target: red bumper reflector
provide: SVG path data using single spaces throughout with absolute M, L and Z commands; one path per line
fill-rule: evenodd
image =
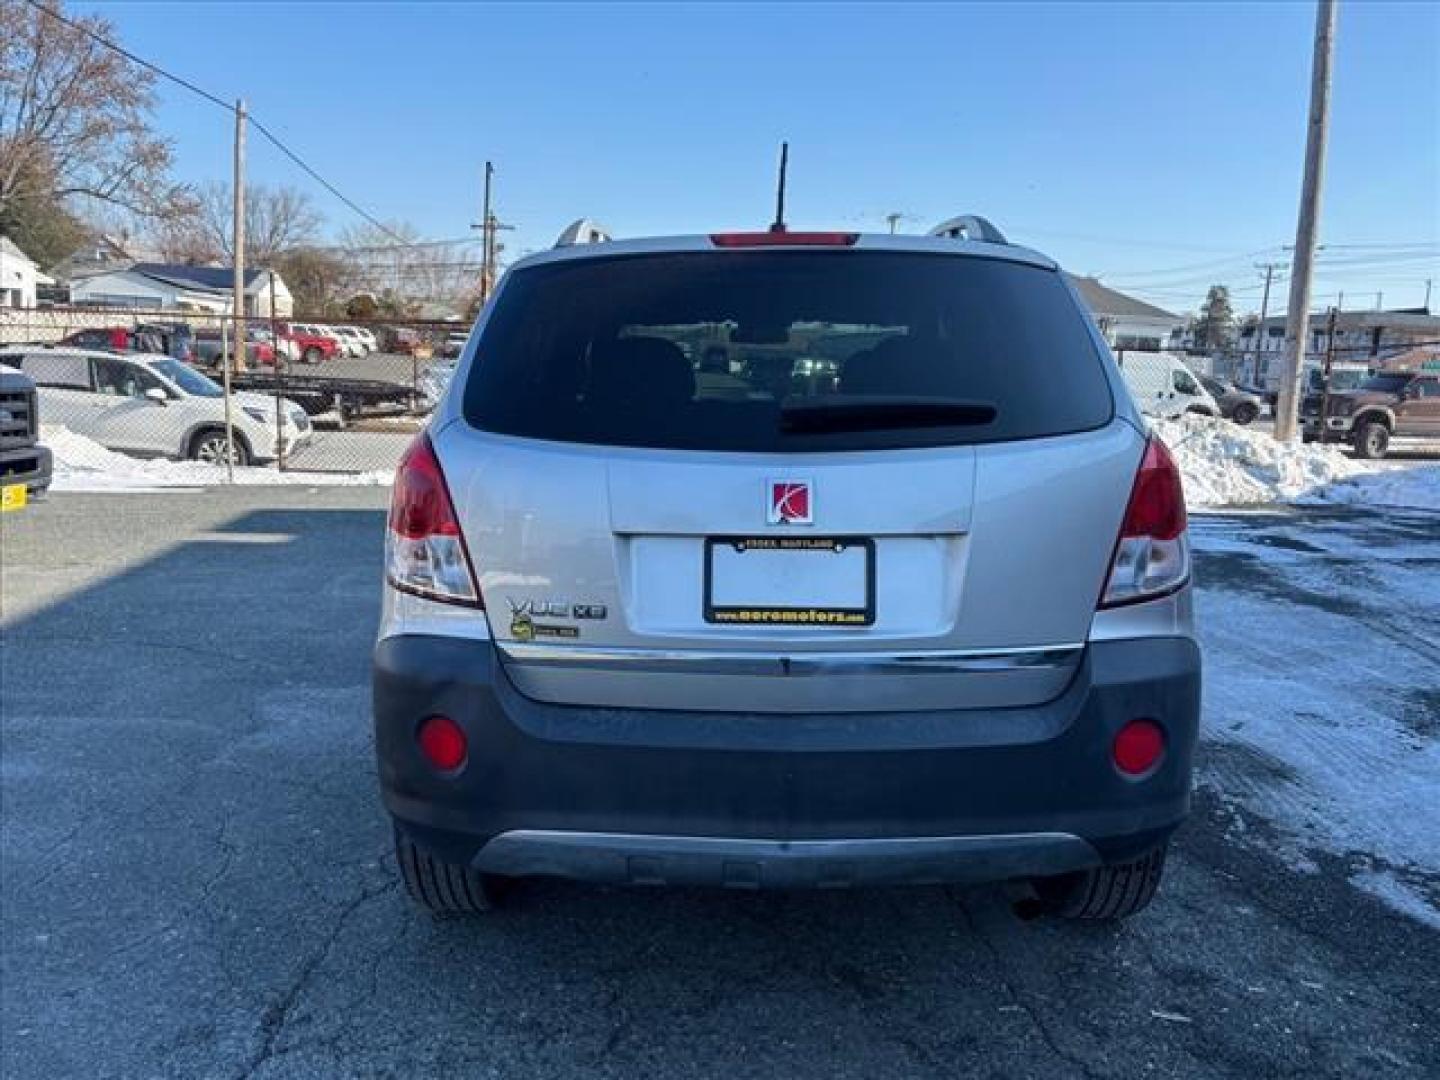
M 426 718 L 421 724 L 417 732 L 417 741 L 423 754 L 432 766 L 441 771 L 450 772 L 459 768 L 466 760 L 468 744 L 464 731 L 451 718 L 437 715 Z
M 724 233 L 711 234 L 710 238 L 715 247 L 730 248 L 747 248 L 805 246 L 853 246 L 858 239 L 859 234 L 850 232 L 806 232 L 768 231 L 766 232 Z
M 1116 735 L 1112 750 L 1114 763 L 1121 772 L 1131 776 L 1139 776 L 1151 770 L 1164 754 L 1164 734 L 1161 726 L 1150 720 L 1133 720 L 1125 725 Z

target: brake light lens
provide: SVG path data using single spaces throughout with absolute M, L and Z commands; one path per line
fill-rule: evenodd
M 1156 722 L 1146 719 L 1129 721 L 1116 735 L 1112 745 L 1112 757 L 1117 768 L 1127 776 L 1138 777 L 1150 772 L 1160 760 L 1164 753 L 1165 745 L 1164 731 Z
M 387 580 L 394 588 L 436 601 L 480 607 L 481 603 L 469 558 L 440 464 L 427 435 L 422 433 L 408 448 L 397 467 L 388 522 L 386 549 Z
M 462 728 L 450 718 L 442 715 L 432 715 L 421 722 L 416 734 L 417 743 L 428 762 L 439 772 L 455 772 L 465 763 L 468 753 L 468 741 Z
M 1164 443 L 1154 435 L 1148 441 L 1130 497 L 1100 607 L 1114 607 L 1160 597 L 1180 588 L 1188 580 L 1190 569 L 1183 490 L 1179 470 Z
M 765 232 L 721 233 L 711 234 L 710 240 L 718 248 L 754 248 L 800 246 L 852 246 L 857 242 L 859 234 L 851 232 L 795 232 L 775 230 Z

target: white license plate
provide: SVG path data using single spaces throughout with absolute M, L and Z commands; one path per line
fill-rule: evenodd
M 816 626 L 868 626 L 874 623 L 874 544 L 868 537 L 719 537 L 706 540 L 704 612 L 706 622 L 729 625 Z

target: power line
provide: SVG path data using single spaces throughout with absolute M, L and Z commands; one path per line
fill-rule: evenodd
M 408 242 L 378 219 L 366 211 L 340 191 L 286 145 L 257 119 L 251 115 L 250 123 L 256 130 L 299 167 L 338 199 L 384 234 L 397 241 L 399 246 L 408 246 Z
M 1060 231 L 1007 223 L 1007 232 L 1018 237 L 1029 235 L 1073 240 L 1078 242 L 1097 243 L 1114 246 L 1169 251 L 1222 252 L 1230 249 L 1215 245 L 1202 245 L 1182 242 L 1178 243 L 1150 240 L 1140 240 L 1080 232 Z
M 69 18 L 38 0 L 24 0 L 34 9 L 77 31 L 102 46 L 122 56 L 131 62 L 186 89 L 232 114 L 236 112 L 235 106 L 184 78 L 121 47 L 85 25 Z M 397 241 L 398 246 L 410 246 L 408 242 L 341 192 L 286 145 L 257 119 L 249 114 L 248 121 L 259 133 L 336 198 L 387 236 Z
M 1279 251 L 1281 245 L 1272 246 L 1248 252 L 1238 253 L 1222 258 L 1178 266 L 1136 272 L 1118 275 L 1121 279 L 1160 276 L 1204 270 L 1210 267 L 1224 266 Z

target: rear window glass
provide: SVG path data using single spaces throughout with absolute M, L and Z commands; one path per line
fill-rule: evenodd
M 82 355 L 52 354 L 36 354 L 24 356 L 19 365 L 22 369 L 38 386 L 87 390 L 91 389 L 90 364 L 88 357 Z
M 1108 382 L 1082 313 L 1057 272 L 996 259 L 882 252 L 793 251 L 764 253 L 694 253 L 585 259 L 522 269 L 507 282 L 481 339 L 462 403 L 468 423 L 488 431 L 540 439 L 621 446 L 756 452 L 851 450 L 959 444 L 1041 437 L 1091 429 L 1109 422 L 1113 406 Z

